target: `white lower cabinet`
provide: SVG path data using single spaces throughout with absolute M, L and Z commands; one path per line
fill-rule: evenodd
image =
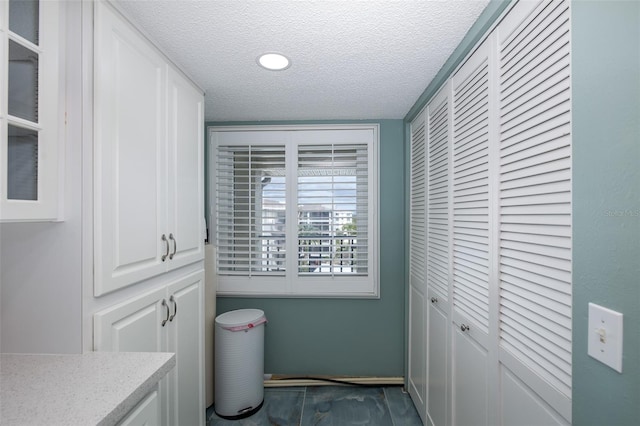
M 100 351 L 143 352 L 176 352 L 176 367 L 160 382 L 159 395 L 161 411 L 161 425 L 203 425 L 205 412 L 204 399 L 204 271 L 200 270 L 177 279 L 169 281 L 155 289 L 107 308 L 94 315 L 94 350 Z
M 494 424 L 490 421 L 488 412 L 490 392 L 488 385 L 488 374 L 489 368 L 487 358 L 487 350 L 472 338 L 473 329 L 463 331 L 461 324 L 458 328 L 454 325 L 452 331 L 452 342 L 451 346 L 452 358 L 452 402 L 451 400 L 453 418 L 451 423 L 457 425 L 470 425 L 479 426 Z
M 427 326 L 425 304 L 424 297 L 420 290 L 412 285 L 410 289 L 409 301 L 410 305 L 409 338 L 408 364 L 408 389 L 418 412 L 424 424 L 427 424 L 426 416 L 427 406 L 427 377 L 426 370 L 427 366 L 426 324 Z
M 450 400 L 448 401 L 450 394 L 449 374 L 448 374 L 450 354 L 447 336 L 449 331 L 447 314 L 440 307 L 444 304 L 429 290 L 429 304 L 427 310 L 427 393 L 428 397 L 427 404 L 427 417 L 431 426 L 445 426 L 450 424 L 449 415 Z
M 168 285 L 169 302 L 174 308 L 167 328 L 168 336 L 168 352 L 176 352 L 176 368 L 168 374 L 170 392 L 169 411 L 169 425 L 200 425 L 204 424 L 205 407 L 204 402 L 204 274 L 201 272 L 188 279 L 178 281 Z
M 158 389 L 155 389 L 142 400 L 123 420 L 118 423 L 119 426 L 148 426 L 160 424 L 160 406 Z

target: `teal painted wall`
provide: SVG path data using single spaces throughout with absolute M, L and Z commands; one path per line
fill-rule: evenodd
M 574 236 L 573 315 L 573 425 L 638 425 L 640 419 L 640 1 L 627 1 L 574 1 L 572 5 L 572 37 L 574 202 L 573 213 Z M 624 313 L 623 374 L 619 373 L 587 356 L 587 306 L 590 301 Z
M 404 262 L 405 232 L 404 163 L 404 125 L 402 120 L 369 120 L 365 121 L 227 123 L 207 123 L 207 125 L 263 124 L 305 124 L 380 123 L 379 169 L 380 229 L 380 258 L 385 260 L 380 263 L 380 299 L 319 299 L 299 298 L 293 299 L 220 297 L 217 301 L 217 314 L 235 309 L 256 308 L 264 310 L 269 322 L 265 332 L 265 373 L 279 374 L 374 376 L 402 376 L 404 372 L 404 327 L 405 273 Z

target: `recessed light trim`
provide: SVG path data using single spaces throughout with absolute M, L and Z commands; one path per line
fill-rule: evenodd
M 260 55 L 256 60 L 259 65 L 264 68 L 268 70 L 275 71 L 280 71 L 285 70 L 290 67 L 291 61 L 285 56 L 279 53 L 274 52 L 270 52 Z

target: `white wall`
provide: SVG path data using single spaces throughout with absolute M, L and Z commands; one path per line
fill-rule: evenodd
M 80 62 L 80 2 L 64 2 L 67 12 L 62 16 L 61 28 L 65 30 L 67 71 L 65 75 L 67 99 L 61 99 L 60 108 L 67 108 L 67 118 L 64 163 L 64 221 L 55 223 L 6 223 L 0 225 L 0 352 L 56 353 L 78 353 L 82 351 L 82 188 L 81 86 L 82 82 Z

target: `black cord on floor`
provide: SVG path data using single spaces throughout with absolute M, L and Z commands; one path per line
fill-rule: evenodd
M 403 384 L 387 384 L 363 383 L 351 382 L 351 381 L 335 379 L 309 376 L 291 377 L 288 376 L 271 380 L 275 381 L 296 380 L 310 380 L 321 381 L 339 384 L 352 386 L 365 387 L 376 387 L 399 386 L 403 386 Z

